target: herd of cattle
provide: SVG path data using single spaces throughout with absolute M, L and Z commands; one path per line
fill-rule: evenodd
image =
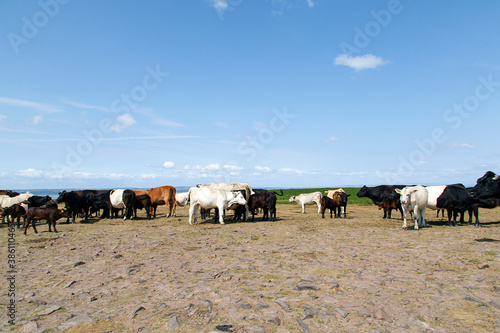
M 261 209 L 263 213 L 263 220 L 275 221 L 277 196 L 282 196 L 284 192 L 279 193 L 262 189 L 253 189 L 247 183 L 214 183 L 190 188 L 188 192 L 176 193 L 176 189 L 170 185 L 152 188 L 148 191 L 123 189 L 99 190 L 62 191 L 54 202 L 50 196 L 36 196 L 30 193 L 18 193 L 10 190 L 0 191 L 0 205 L 2 212 L 2 222 L 6 217 L 8 222 L 16 220 L 20 228 L 20 218 L 24 217 L 25 235 L 30 224 L 37 234 L 36 221 L 47 219 L 50 231 L 56 231 L 56 220 L 66 216 L 68 224 L 71 217 L 73 224 L 79 214 L 86 221 L 91 214 L 98 214 L 102 218 L 115 218 L 121 209 L 124 219 L 137 217 L 137 209 L 144 209 L 148 219 L 156 217 L 157 205 L 167 205 L 167 217 L 175 216 L 176 205 L 185 206 L 189 203 L 189 224 L 197 223 L 197 211 L 204 217 L 211 208 L 215 210 L 214 221 L 218 219 L 219 223 L 224 224 L 224 214 L 227 209 L 234 210 L 236 220 L 247 220 L 251 213 L 253 222 L 257 210 Z M 403 228 L 407 228 L 407 215 L 411 213 L 415 222 L 415 229 L 425 226 L 425 212 L 427 208 L 448 211 L 448 225 L 457 225 L 457 218 L 461 213 L 461 223 L 465 212 L 469 211 L 469 224 L 474 214 L 478 226 L 478 208 L 493 208 L 500 205 L 500 176 L 488 170 L 485 175 L 477 180 L 477 184 L 470 189 L 460 184 L 437 186 L 426 186 L 382 185 L 374 187 L 363 186 L 356 196 L 370 198 L 374 204 L 384 211 L 384 218 L 390 218 L 392 209 L 399 210 L 404 221 Z M 323 196 L 321 192 L 306 193 L 290 197 L 289 201 L 301 205 L 304 214 L 306 205 L 316 205 L 323 218 L 328 208 L 331 216 L 346 218 L 346 208 L 349 195 L 342 189 L 326 191 L 327 195 Z M 65 209 L 57 208 L 60 203 L 65 203 Z

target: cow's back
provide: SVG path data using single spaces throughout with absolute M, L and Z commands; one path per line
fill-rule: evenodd
M 146 193 L 150 196 L 152 203 L 160 205 L 166 204 L 167 202 L 172 203 L 172 201 L 175 202 L 175 197 L 176 191 L 174 187 L 170 186 L 162 186 L 160 187 L 152 188 Z

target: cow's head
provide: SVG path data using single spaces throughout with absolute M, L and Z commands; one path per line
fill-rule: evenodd
M 68 192 L 64 190 L 61 192 L 59 192 L 59 196 L 58 197 L 55 201 L 56 201 L 56 203 L 64 202 L 66 199 L 68 195 Z
M 234 196 L 228 203 L 228 207 L 229 207 L 236 204 L 241 205 L 246 205 L 247 202 L 241 192 L 237 191 L 234 191 L 232 192 Z
M 481 198 L 494 197 L 500 195 L 500 176 L 489 170 L 484 176 L 478 179 L 476 185 L 470 190 L 468 192 L 469 197 L 476 199 Z
M 395 188 L 396 193 L 400 194 L 400 198 L 401 204 L 406 206 L 410 204 L 411 202 L 411 195 L 416 192 L 417 192 L 417 188 L 411 187 L 406 187 L 402 189 Z
M 293 196 L 293 195 L 289 198 L 289 202 L 295 202 L 296 200 L 296 196 Z
M 368 196 L 370 191 L 369 190 L 369 189 L 366 185 L 364 186 L 360 189 L 356 195 L 361 198 L 362 197 L 366 197 Z

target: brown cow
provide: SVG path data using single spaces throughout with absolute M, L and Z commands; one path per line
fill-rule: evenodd
M 19 229 L 20 227 L 20 218 L 24 216 L 24 220 L 26 220 L 26 210 L 22 205 L 18 204 L 15 204 L 11 206 L 4 209 L 2 213 L 2 218 L 7 217 L 7 222 L 10 223 L 9 216 L 12 220 L 12 224 L 14 221 L 17 217 L 17 225 Z
M 69 217 L 68 211 L 55 208 L 30 208 L 26 214 L 25 229 L 24 234 L 27 235 L 27 230 L 31 222 L 35 233 L 39 233 L 38 232 L 35 225 L 36 221 L 38 221 L 42 219 L 46 219 L 49 226 L 49 232 L 52 232 L 51 227 L 52 225 L 54 228 L 54 232 L 58 233 L 57 232 L 56 227 L 56 221 L 62 217 Z
M 167 205 L 167 217 L 174 216 L 176 215 L 175 211 L 176 205 L 176 189 L 171 186 L 160 186 L 162 187 L 151 188 L 147 193 L 151 199 L 151 207 L 153 218 L 157 217 L 156 216 L 156 209 L 158 205 Z

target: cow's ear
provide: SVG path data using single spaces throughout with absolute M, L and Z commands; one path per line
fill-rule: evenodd
M 348 197 L 352 195 L 350 194 L 345 195 Z
M 500 179 L 500 176 L 496 174 L 495 175 L 493 178 L 494 182 L 495 181 Z
M 396 188 L 395 191 L 396 193 L 401 194 L 401 189 Z

